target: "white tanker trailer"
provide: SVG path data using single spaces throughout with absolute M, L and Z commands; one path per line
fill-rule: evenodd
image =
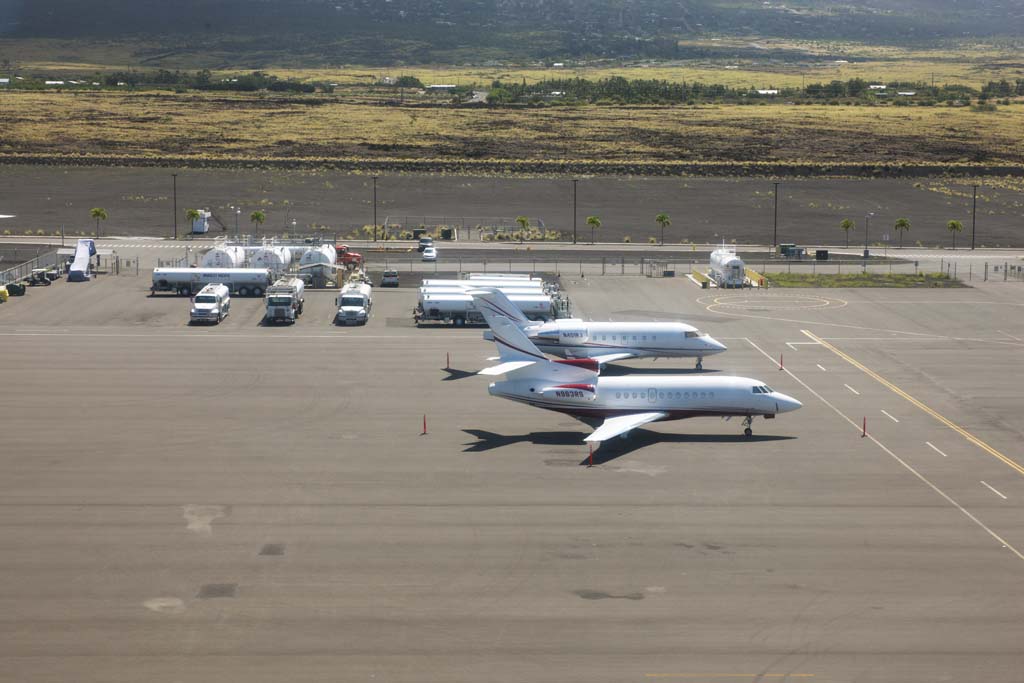
M 485 320 L 476 308 L 472 296 L 465 294 L 425 294 L 421 292 L 417 307 L 413 313 L 416 324 L 427 321 L 450 323 L 455 326 L 460 327 L 468 323 L 475 324 L 486 324 Z M 532 320 L 549 320 L 555 317 L 551 297 L 543 294 L 533 294 L 531 295 L 512 295 L 508 297 L 512 304 L 521 310 L 526 317 Z
M 735 248 L 723 246 L 711 252 L 710 259 L 710 276 L 720 288 L 742 288 L 746 285 L 745 267 L 744 263 L 736 254 Z
M 226 285 L 232 293 L 242 296 L 261 296 L 273 280 L 271 270 L 263 268 L 154 268 L 152 275 L 152 283 L 151 292 L 172 291 L 184 296 L 190 296 L 208 284 L 217 283 Z
M 333 279 L 334 275 L 334 267 L 337 261 L 337 253 L 335 248 L 331 245 L 324 244 L 306 250 L 301 256 L 299 260 L 300 267 L 303 271 L 315 276 L 325 277 Z

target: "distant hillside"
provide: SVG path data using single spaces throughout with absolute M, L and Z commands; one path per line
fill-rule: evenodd
M 576 56 L 624 56 L 681 57 L 676 40 L 717 34 L 767 37 L 912 43 L 967 36 L 1024 36 L 1024 0 L 1007 0 L 997 3 L 975 0 L 797 0 L 791 1 L 707 0 L 0 0 L 0 31 L 22 37 L 97 38 L 156 35 L 166 47 L 180 37 L 187 47 L 194 41 L 217 36 L 229 38 L 230 50 L 242 53 L 290 50 L 319 53 L 327 61 L 376 62 L 482 61 L 491 58 L 552 58 Z

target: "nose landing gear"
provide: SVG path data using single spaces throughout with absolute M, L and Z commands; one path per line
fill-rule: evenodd
M 696 369 L 698 372 L 703 370 L 702 357 L 698 357 L 696 363 Z
M 752 423 L 753 417 L 749 415 L 745 417 L 743 422 L 744 430 L 744 435 L 748 437 L 752 436 Z

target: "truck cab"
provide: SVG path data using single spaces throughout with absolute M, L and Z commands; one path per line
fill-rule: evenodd
M 370 285 L 365 283 L 347 285 L 340 290 L 336 300 L 337 308 L 335 323 L 341 325 L 365 325 L 368 321 L 372 305 L 372 290 Z
M 228 287 L 222 284 L 208 284 L 193 298 L 190 313 L 190 323 L 219 323 L 228 315 L 230 308 L 230 293 Z
M 283 322 L 293 324 L 302 313 L 304 305 L 304 282 L 299 278 L 281 278 L 267 289 L 265 300 L 266 304 L 265 321 L 272 323 Z

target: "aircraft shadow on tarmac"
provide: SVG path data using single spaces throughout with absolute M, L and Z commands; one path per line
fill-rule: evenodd
M 643 429 L 634 429 L 627 439 L 613 439 L 602 443 L 593 450 L 593 465 L 603 464 L 656 443 L 687 444 L 745 444 L 789 440 L 797 438 L 792 436 L 770 435 L 754 435 L 750 437 L 742 435 L 660 433 Z M 562 431 L 554 432 L 534 432 L 518 435 L 503 435 L 479 429 L 463 429 L 465 433 L 477 439 L 474 443 L 465 444 L 464 452 L 484 452 L 519 443 L 528 443 L 539 446 L 573 446 L 586 447 L 584 440 L 586 433 Z M 590 463 L 589 454 L 578 463 L 584 467 Z
M 452 381 L 472 377 L 478 375 L 477 371 L 469 371 L 452 368 L 441 368 L 448 375 L 442 378 L 442 381 Z
M 607 365 L 602 370 L 602 376 L 650 375 L 694 375 L 696 376 L 722 372 L 721 370 L 713 369 L 696 370 L 694 367 L 665 367 L 659 368 L 645 367 L 641 368 L 612 365 Z

